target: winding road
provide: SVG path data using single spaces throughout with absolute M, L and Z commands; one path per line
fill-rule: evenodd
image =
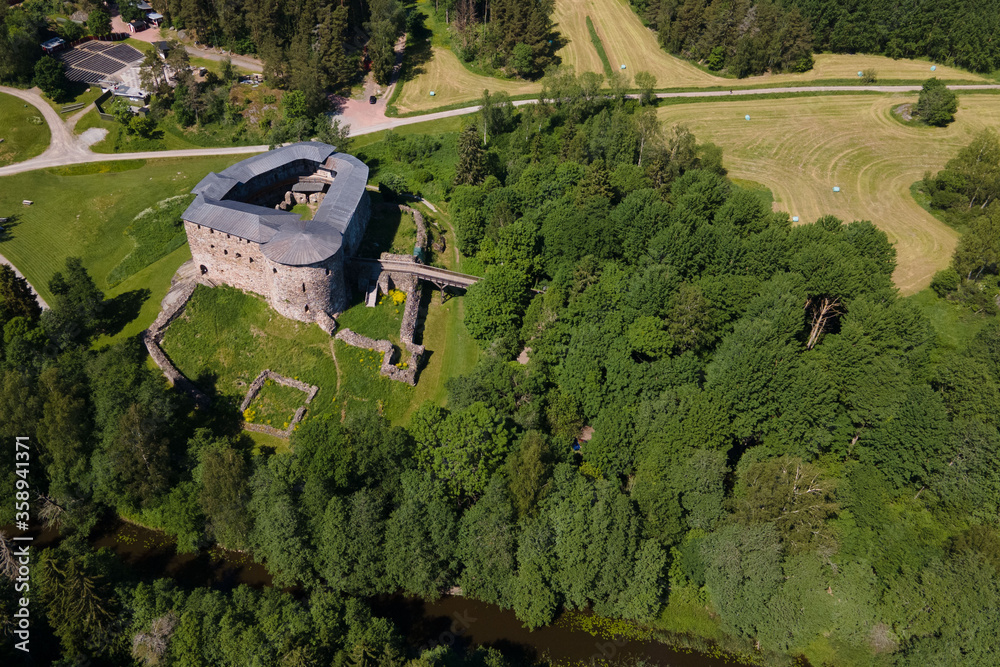
M 0 177 L 40 169 L 84 163 L 137 159 L 177 158 L 207 156 L 252 154 L 269 150 L 267 145 L 171 150 L 108 154 L 94 152 L 76 136 L 55 110 L 34 90 L 24 90 L 0 86 L 0 92 L 12 95 L 32 104 L 39 109 L 49 126 L 52 138 L 49 148 L 39 156 L 22 162 L 0 167 Z M 687 99 L 782 94 L 819 94 L 835 92 L 861 92 L 902 93 L 919 91 L 921 86 L 812 86 L 722 90 L 658 93 L 660 99 L 683 98 Z M 478 104 L 467 107 L 409 117 L 393 118 L 371 114 L 362 122 L 352 123 L 352 118 L 358 111 L 333 117 L 352 125 L 352 137 L 413 124 L 465 115 L 478 111 Z M 957 92 L 979 90 L 1000 90 L 1000 85 L 984 84 L 948 86 Z M 519 106 L 536 103 L 535 99 L 514 101 Z M 359 105 L 362 112 L 365 105 Z
M 172 150 L 106 154 L 93 152 L 73 131 L 74 122 L 67 122 L 44 100 L 36 89 L 26 90 L 0 86 L 0 92 L 14 96 L 36 107 L 50 128 L 51 140 L 49 147 L 39 156 L 20 162 L 0 167 L 0 177 L 41 169 L 86 163 L 135 159 L 156 159 L 253 154 L 269 150 L 267 145 Z M 353 104 L 346 108 L 342 114 L 333 116 L 352 126 L 352 137 L 413 124 L 465 115 L 478 111 L 478 105 L 402 118 L 384 117 L 384 105 Z M 783 94 L 820 94 L 838 92 L 906 93 L 919 91 L 921 86 L 896 86 L 862 85 L 858 86 L 809 86 L 658 93 L 660 99 L 683 98 L 688 99 Z M 954 91 L 1000 90 L 1000 85 L 974 84 L 948 86 Z M 536 103 L 535 99 L 514 101 L 514 106 Z M 195 54 L 203 57 L 223 57 L 216 54 L 200 51 Z M 0 262 L 10 264 L 1 255 Z

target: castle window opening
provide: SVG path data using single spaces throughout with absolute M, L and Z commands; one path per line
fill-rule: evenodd
M 329 276 L 330 275 L 330 271 L 331 270 L 327 269 L 326 268 L 325 275 Z
M 302 291 L 303 293 L 306 292 L 306 288 L 305 283 L 302 283 Z
M 206 275 L 208 272 L 208 270 L 206 266 L 205 265 L 201 265 L 200 267 L 200 271 L 202 275 Z
M 228 255 L 228 250 L 224 249 L 224 255 Z
M 277 269 L 276 268 L 272 268 L 272 272 L 275 274 L 277 273 Z
M 309 306 L 307 305 L 305 305 L 304 311 L 307 312 L 309 312 Z
M 240 258 L 242 257 L 241 253 L 239 253 L 237 252 L 235 256 L 237 257 L 235 258 Z
M 254 260 L 251 256 L 249 259 L 249 263 L 253 263 Z

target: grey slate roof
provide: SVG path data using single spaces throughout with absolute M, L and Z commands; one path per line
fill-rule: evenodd
M 301 266 L 321 261 L 331 256 L 340 249 L 342 241 L 342 233 L 326 225 L 317 225 L 312 221 L 297 219 L 284 225 L 262 248 L 264 255 L 273 261 L 283 264 Z
M 286 224 L 301 219 L 298 215 L 290 212 L 282 211 L 230 200 L 224 201 L 198 196 L 183 214 L 183 219 L 258 243 L 267 243 Z
M 368 175 L 368 167 L 354 156 L 336 152 L 336 147 L 317 142 L 300 142 L 249 158 L 218 173 L 209 173 L 191 192 L 198 195 L 182 216 L 184 220 L 260 243 L 265 256 L 278 263 L 297 266 L 323 261 L 337 252 L 342 246 L 344 235 L 365 191 Z M 296 214 L 241 202 L 227 198 L 234 189 L 256 177 L 299 160 L 315 163 L 317 168 L 323 166 L 337 173 L 312 221 L 304 221 Z

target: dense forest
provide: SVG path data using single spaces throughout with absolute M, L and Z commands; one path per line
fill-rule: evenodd
M 928 172 L 920 186 L 923 195 L 929 198 L 929 207 L 949 224 L 963 232 L 950 267 L 936 274 L 932 286 L 941 296 L 964 302 L 979 312 L 994 314 L 1000 313 L 1000 208 L 1000 139 L 993 130 L 984 130 L 934 177 Z
M 761 74 L 768 71 L 806 71 L 812 68 L 813 37 L 808 21 L 797 8 L 784 6 L 775 0 L 712 0 L 631 0 L 637 12 L 658 34 L 661 45 L 668 51 L 706 64 L 710 70 L 727 72 L 739 77 Z
M 802 71 L 811 67 L 811 51 L 880 54 L 895 58 L 927 57 L 935 61 L 964 67 L 975 72 L 990 72 L 1000 67 L 1000 46 L 993 37 L 1000 28 L 1000 4 L 994 0 L 948 0 L 941 2 L 867 0 L 698 0 L 630 0 L 638 13 L 657 33 L 665 50 L 705 63 L 711 70 L 725 70 L 740 77 L 769 71 Z
M 554 0 L 492 0 L 444 0 L 435 4 L 436 12 L 448 27 L 452 48 L 463 61 L 475 64 L 486 71 L 529 78 L 540 76 L 554 61 L 558 38 L 551 19 L 554 8 Z
M 29 436 L 37 448 L 30 497 L 41 518 L 61 528 L 65 538 L 35 563 L 33 619 L 57 638 L 67 661 L 87 656 L 104 663 L 243 665 L 252 654 L 259 664 L 505 664 L 497 652 L 417 654 L 386 620 L 372 616 L 366 597 L 399 590 L 433 599 L 457 585 L 469 596 L 512 609 L 531 628 L 551 623 L 561 609 L 584 609 L 665 631 L 698 633 L 771 662 L 804 653 L 817 665 L 993 665 L 1000 621 L 1000 463 L 1000 320 L 974 303 L 949 305 L 973 317 L 967 331 L 941 337 L 919 302 L 900 298 L 892 282 L 896 251 L 876 226 L 827 217 L 796 227 L 761 194 L 727 181 L 719 150 L 680 127 L 663 128 L 640 101 L 596 95 L 593 75 L 564 74 L 546 80 L 541 103 L 516 110 L 497 95 L 456 140 L 430 141 L 394 168 L 404 183 L 411 168 L 447 193 L 462 252 L 484 265 L 486 277 L 466 295 L 466 325 L 485 350 L 474 370 L 449 381 L 447 408 L 425 403 L 403 429 L 362 407 L 341 419 L 306 419 L 293 435 L 291 454 L 255 453 L 235 414 L 194 410 L 150 368 L 138 340 L 93 350 L 97 335 L 117 332 L 134 294 L 106 300 L 76 259 L 52 280 L 53 308 L 40 314 L 24 282 L 0 266 L 0 318 L 3 324 L 0 437 Z M 92 551 L 86 537 L 107 513 L 139 518 L 176 536 L 179 548 L 191 550 L 215 543 L 249 552 L 273 574 L 275 586 L 298 586 L 296 595 L 278 591 L 184 589 L 172 582 L 140 582 L 106 551 Z M 967 280 L 996 285 L 995 241 L 963 244 L 954 261 Z M 7 619 L 16 602 L 6 586 L 0 600 Z M 9 488 L 15 480 L 11 456 L 0 462 Z M 570 444 L 590 428 L 594 435 L 575 453 Z M 983 209 L 996 230 L 997 205 Z

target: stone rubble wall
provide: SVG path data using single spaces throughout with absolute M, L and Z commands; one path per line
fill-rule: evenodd
M 335 332 L 338 326 L 337 322 L 325 312 L 321 312 L 316 314 L 316 324 L 327 334 L 332 336 Z
M 282 438 L 289 439 L 291 433 L 287 431 L 283 431 L 269 425 L 264 424 L 244 423 L 242 428 L 245 430 L 263 433 Z
M 283 431 L 268 425 L 243 422 L 243 429 L 265 433 L 284 438 L 289 439 L 296 426 L 304 417 L 307 407 L 316 395 L 318 391 L 318 386 L 308 384 L 304 382 L 275 373 L 269 369 L 264 369 L 251 384 L 240 406 L 239 410 L 241 415 L 248 407 L 263 387 L 268 378 L 278 384 L 298 389 L 306 393 L 305 405 L 300 406 L 296 411 L 287 429 Z
M 378 351 L 383 355 L 380 374 L 390 379 L 403 382 L 415 387 L 419 369 L 425 353 L 425 347 L 413 342 L 419 307 L 422 296 L 422 286 L 416 279 L 407 294 L 407 299 L 401 324 L 400 337 L 402 345 L 412 355 L 407 367 L 403 370 L 394 365 L 398 360 L 397 350 L 390 341 L 372 339 L 347 329 L 342 329 L 336 333 L 335 338 L 349 345 L 360 348 Z
M 386 295 L 392 286 L 393 286 L 409 294 L 415 291 L 419 282 L 417 277 L 410 273 L 386 271 L 382 271 L 379 276 L 379 286 Z M 380 254 L 380 260 L 384 261 L 403 262 L 417 264 L 412 255 L 404 255 L 384 252 Z
M 414 218 L 416 229 L 416 246 L 422 249 L 426 252 L 427 248 L 427 231 L 426 224 L 421 212 L 411 207 L 400 204 L 398 209 L 402 212 L 410 213 Z
M 400 338 L 402 342 L 412 344 L 414 337 L 416 323 L 419 307 L 423 292 L 422 285 L 418 282 L 414 289 L 408 292 L 401 325 Z
M 202 392 L 175 367 L 160 346 L 165 331 L 169 324 L 180 315 L 194 291 L 198 283 L 193 280 L 178 289 L 176 298 L 170 301 L 170 305 L 162 310 L 152 325 L 141 334 L 141 338 L 150 356 L 161 370 L 170 383 L 177 389 L 190 396 L 198 407 L 207 407 L 210 403 L 210 399 Z

